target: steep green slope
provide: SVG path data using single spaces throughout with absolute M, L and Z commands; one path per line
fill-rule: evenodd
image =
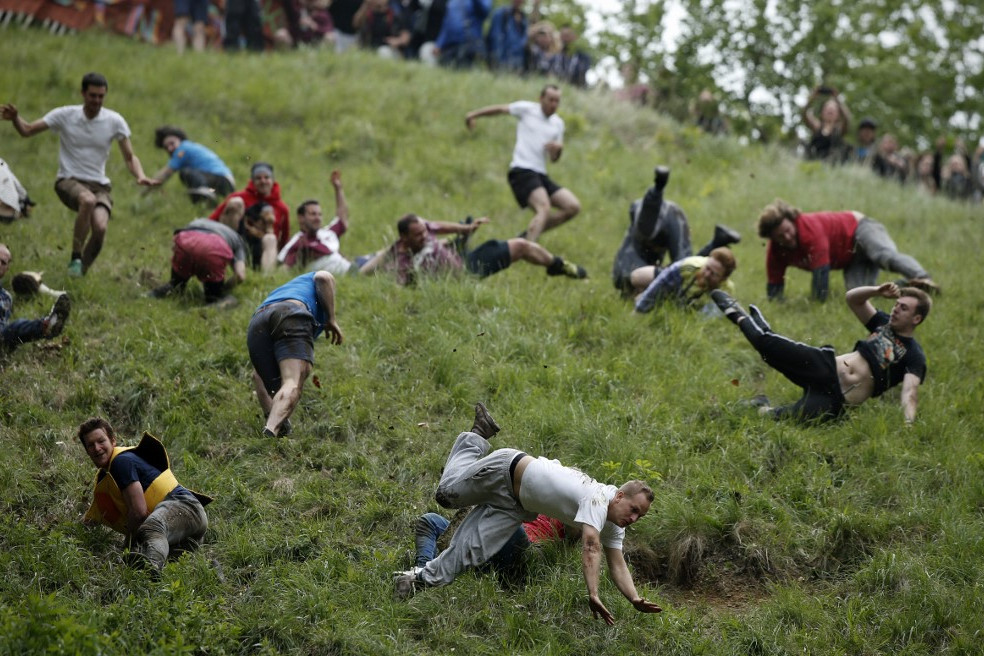
M 982 624 L 984 468 L 981 303 L 982 210 L 921 196 L 861 172 L 802 163 L 779 151 L 709 137 L 596 93 L 566 90 L 560 112 L 567 122 L 566 152 L 550 173 L 578 195 L 585 209 L 572 223 L 544 236 L 543 245 L 587 267 L 588 281 L 546 278 L 541 270 L 519 265 L 489 280 L 437 280 L 404 290 L 385 277 L 339 280 L 338 307 L 345 345 L 317 344 L 316 385 L 307 385 L 288 440 L 266 441 L 251 387 L 244 332 L 254 306 L 289 274 L 249 277 L 231 311 L 202 308 L 197 284 L 186 298 L 156 302 L 141 295 L 167 276 L 171 231 L 196 215 L 174 180 L 161 193 L 141 194 L 115 152 L 110 161 L 116 205 L 105 250 L 89 276 L 79 281 L 65 276 L 72 217 L 51 190 L 58 157 L 54 134 L 21 140 L 8 124 L 0 125 L 0 151 L 39 203 L 32 218 L 0 229 L 14 256 L 13 270 L 45 270 L 49 285 L 71 291 L 75 307 L 63 340 L 21 348 L 0 363 L 0 510 L 0 653 L 473 653 L 583 654 L 972 653 Z M 484 119 L 473 133 L 464 129 L 463 116 L 473 107 L 537 96 L 541 81 L 449 73 L 362 56 L 304 52 L 257 57 L 185 56 L 102 35 L 56 38 L 9 28 L 0 32 L 0 102 L 14 101 L 31 120 L 56 105 L 76 103 L 81 74 L 97 69 L 110 79 L 107 106 L 125 114 L 146 171 L 155 171 L 166 159 L 151 143 L 155 125 L 174 123 L 224 156 L 242 185 L 256 159 L 273 162 L 290 205 L 315 196 L 331 211 L 330 170 L 341 168 L 353 218 L 342 251 L 351 256 L 371 251 L 395 238 L 395 219 L 409 210 L 440 221 L 486 214 L 494 219 L 476 237 L 513 237 L 529 220 L 515 205 L 504 179 L 515 128 L 510 118 Z M 608 270 L 625 228 L 627 203 L 645 191 L 657 162 L 674 168 L 668 196 L 687 210 L 695 243 L 703 243 L 716 222 L 743 230 L 735 279 L 741 301 L 763 304 L 774 327 L 798 339 L 848 350 L 863 331 L 841 300 L 844 283 L 832 275 L 832 300 L 822 306 L 808 301 L 809 275 L 792 272 L 784 305 L 765 305 L 764 247 L 752 229 L 760 208 L 778 195 L 805 209 L 859 209 L 883 221 L 902 248 L 918 257 L 946 290 L 918 335 L 930 359 L 917 425 L 904 429 L 896 391 L 853 412 L 851 421 L 822 428 L 777 424 L 737 405 L 758 392 L 785 401 L 798 392 L 761 361 L 729 323 L 670 308 L 637 318 L 611 288 Z M 532 554 L 528 585 L 517 590 L 474 574 L 405 602 L 393 602 L 389 572 L 409 566 L 413 519 L 428 509 L 448 447 L 482 398 L 504 428 L 498 443 L 557 458 L 609 483 L 645 477 L 658 492 L 650 515 L 630 530 L 627 552 L 641 590 L 666 608 L 660 616 L 637 615 L 605 577 L 601 594 L 619 622 L 610 630 L 588 613 L 577 548 L 550 546 Z M 128 443 L 146 429 L 164 439 L 181 482 L 214 495 L 206 546 L 168 566 L 159 582 L 123 566 L 115 536 L 80 526 L 93 470 L 74 434 L 80 421 L 104 414 Z M 17 317 L 41 314 L 48 301 L 17 301 Z

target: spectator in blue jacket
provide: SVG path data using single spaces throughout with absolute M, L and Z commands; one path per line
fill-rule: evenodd
M 492 0 L 449 0 L 441 30 L 435 42 L 435 52 L 439 57 L 440 65 L 458 68 L 470 68 L 474 63 L 486 59 L 486 50 L 483 35 L 483 24 L 491 10 Z
M 524 10 L 525 0 L 512 0 L 510 5 L 501 7 L 493 12 L 487 37 L 489 62 L 490 67 L 494 70 L 514 72 L 522 72 L 524 68 L 528 26 L 528 19 Z

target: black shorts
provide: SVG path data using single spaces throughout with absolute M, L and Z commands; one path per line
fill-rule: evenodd
M 314 340 L 315 320 L 305 307 L 286 301 L 268 304 L 256 311 L 250 322 L 247 335 L 247 344 L 251 363 L 263 381 L 268 393 L 272 396 L 279 390 L 282 383 L 279 366 L 280 361 L 286 359 L 299 359 L 314 364 Z
M 543 187 L 549 197 L 562 188 L 549 178 L 546 174 L 542 174 L 532 170 L 519 168 L 511 168 L 508 173 L 508 181 L 515 197 L 520 207 L 524 208 L 528 207 L 528 199 L 530 194 L 537 189 Z
M 508 242 L 503 240 L 488 240 L 466 255 L 466 267 L 469 272 L 484 278 L 507 268 L 511 265 L 511 256 L 509 250 Z

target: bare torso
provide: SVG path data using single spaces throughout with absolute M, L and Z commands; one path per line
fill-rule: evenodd
M 527 455 L 518 462 L 513 474 L 513 492 L 516 500 L 519 501 L 520 497 L 520 493 L 521 481 L 524 473 L 530 462 L 531 462 L 535 459 L 531 456 Z
M 838 378 L 843 396 L 847 405 L 852 406 L 859 405 L 872 396 L 874 388 L 874 379 L 868 362 L 856 350 L 836 357 Z

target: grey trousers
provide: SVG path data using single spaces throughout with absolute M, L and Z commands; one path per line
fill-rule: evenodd
M 191 540 L 199 542 L 206 532 L 208 522 L 204 509 L 196 498 L 181 495 L 173 498 L 169 496 L 159 503 L 139 527 L 136 535 L 137 551 L 142 554 L 159 570 L 164 566 L 171 547 Z
M 429 585 L 437 586 L 449 584 L 466 568 L 482 565 L 499 551 L 523 522 L 535 518 L 536 514 L 526 512 L 514 497 L 509 467 L 512 460 L 520 451 L 513 449 L 499 449 L 489 454 L 490 443 L 475 433 L 463 432 L 457 438 L 446 463 L 435 497 L 439 504 L 447 508 L 459 508 L 475 506 L 455 532 L 447 549 L 424 566 L 419 578 Z
M 855 255 L 844 270 L 845 289 L 850 290 L 857 287 L 876 284 L 880 270 L 887 270 L 900 274 L 906 278 L 920 278 L 929 277 L 926 271 L 912 256 L 899 253 L 897 247 L 884 226 L 878 221 L 865 217 L 860 220 L 855 235 Z

